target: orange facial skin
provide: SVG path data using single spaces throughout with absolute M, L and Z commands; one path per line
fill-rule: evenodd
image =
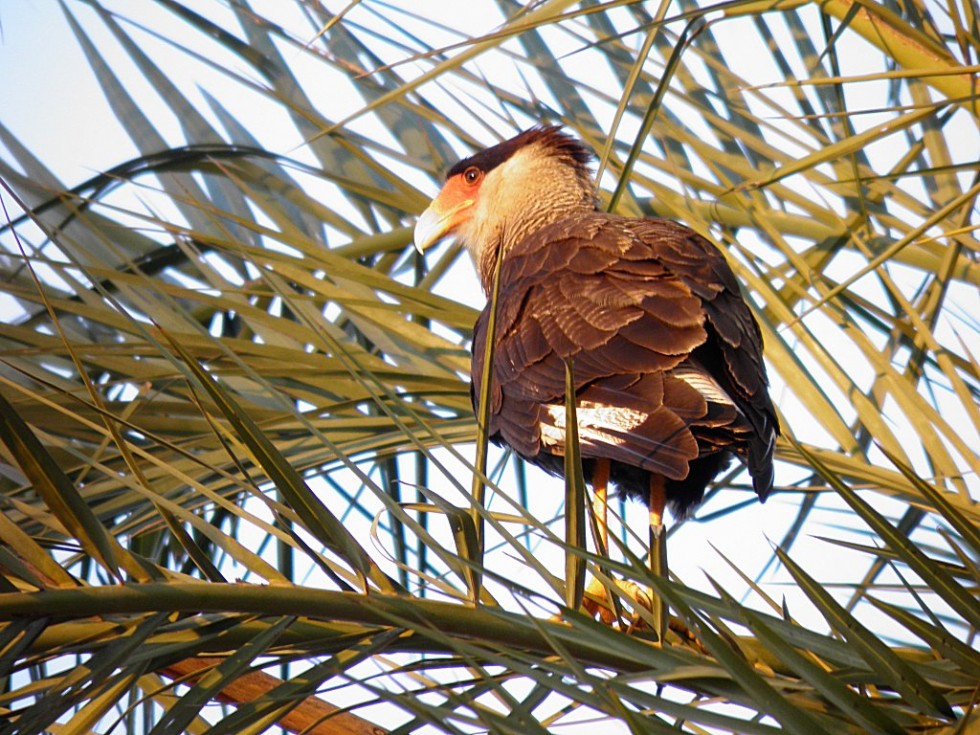
M 420 253 L 442 238 L 451 233 L 469 218 L 473 206 L 477 201 L 484 176 L 484 172 L 476 166 L 471 166 L 465 170 L 447 179 L 441 191 L 420 216 L 416 224 L 414 238 L 415 247 Z

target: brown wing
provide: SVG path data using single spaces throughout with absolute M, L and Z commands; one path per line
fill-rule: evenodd
M 564 453 L 564 361 L 571 358 L 575 373 L 582 452 L 585 457 L 603 457 L 675 480 L 685 479 L 691 460 L 712 452 L 734 451 L 747 457 L 759 496 L 765 497 L 772 485 L 771 459 L 776 420 L 768 395 L 758 327 L 739 293 L 735 277 L 718 249 L 686 227 L 669 221 L 627 219 L 592 212 L 552 224 L 520 242 L 502 262 L 494 363 L 491 432 L 531 461 Z M 473 382 L 480 385 L 487 314 L 486 308 L 477 323 L 474 339 Z
M 764 364 L 762 335 L 757 323 L 741 294 L 736 277 L 722 254 L 709 242 L 685 226 L 671 221 L 648 219 L 629 221 L 638 238 L 655 249 L 657 258 L 701 299 L 709 338 L 692 356 L 692 362 L 700 369 L 710 374 L 733 400 L 743 421 L 732 424 L 728 439 L 733 441 L 732 449 L 746 458 L 756 492 L 764 500 L 773 487 L 773 453 L 780 426 L 768 392 L 768 381 Z

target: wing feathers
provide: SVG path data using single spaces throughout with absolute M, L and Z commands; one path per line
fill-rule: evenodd
M 767 391 L 760 332 L 725 259 L 711 244 L 680 224 L 658 220 L 631 220 L 595 212 L 568 218 L 536 231 L 515 246 L 502 261 L 494 380 L 502 393 L 495 393 L 491 431 L 525 457 L 553 468 L 541 455 L 564 452 L 564 360 L 571 359 L 575 369 L 582 450 L 585 457 L 603 457 L 680 481 L 693 461 L 712 452 L 733 451 L 746 457 L 759 495 L 764 497 L 772 486 L 772 445 L 778 425 Z M 475 325 L 473 379 L 479 385 L 487 310 Z

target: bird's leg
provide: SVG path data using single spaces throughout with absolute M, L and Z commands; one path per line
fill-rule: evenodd
M 596 519 L 597 531 L 596 543 L 598 555 L 608 555 L 608 484 L 610 473 L 610 460 L 600 457 L 597 461 L 593 477 L 593 487 L 594 491 L 593 510 Z
M 608 483 L 610 475 L 610 460 L 603 458 L 596 458 L 592 481 L 594 494 L 593 509 L 595 540 L 598 556 L 608 556 Z M 600 600 L 611 603 L 611 596 L 604 586 L 597 578 L 593 577 L 588 584 L 583 602 L 585 609 L 594 617 L 597 613 L 603 622 L 611 625 L 618 617 L 613 607 L 601 604 Z
M 666 494 L 664 484 L 665 482 L 662 476 L 650 474 L 649 518 L 651 530 L 658 528 L 663 529 L 663 516 L 666 504 Z
M 665 481 L 662 476 L 651 475 L 650 480 L 649 514 L 650 534 L 650 550 L 649 565 L 652 572 L 659 577 L 666 578 L 668 574 L 665 527 L 663 523 L 663 518 L 666 502 Z M 651 590 L 651 612 L 655 628 L 659 641 L 663 641 L 668 621 L 668 613 L 666 603 L 655 591 Z

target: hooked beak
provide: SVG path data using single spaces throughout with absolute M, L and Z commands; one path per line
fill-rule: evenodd
M 420 253 L 443 237 L 450 233 L 466 219 L 464 212 L 474 204 L 474 200 L 469 198 L 462 199 L 447 207 L 445 200 L 445 189 L 418 218 L 414 232 L 414 242 L 416 249 Z

